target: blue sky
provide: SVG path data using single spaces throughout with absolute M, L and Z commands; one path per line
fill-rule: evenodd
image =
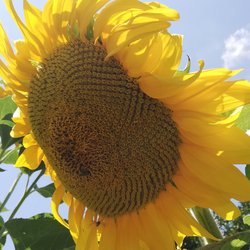
M 197 61 L 201 59 L 205 60 L 205 68 L 223 67 L 226 66 L 232 69 L 245 68 L 246 70 L 241 73 L 239 77 L 250 80 L 250 18 L 249 13 L 250 5 L 250 1 L 244 0 L 199 0 L 177 0 L 173 1 L 161 0 L 162 3 L 178 10 L 181 16 L 180 21 L 174 22 L 169 30 L 173 33 L 184 34 L 183 55 L 184 55 L 183 66 L 186 59 L 185 55 L 190 55 L 192 62 L 192 69 L 195 70 L 199 67 Z M 29 217 L 38 213 L 50 211 L 50 200 L 42 198 L 38 195 L 32 194 L 23 205 L 17 214 L 17 217 Z M 0 20 L 3 24 L 11 40 L 22 39 L 21 34 L 15 26 L 7 11 L 3 0 L 0 0 Z M 7 166 L 8 170 L 4 173 L 0 173 L 0 202 L 5 197 L 18 172 L 18 171 L 11 166 Z M 7 205 L 7 208 L 12 209 L 21 195 L 24 188 L 25 182 L 24 178 L 17 188 L 17 192 Z M 41 7 L 46 0 L 33 0 L 29 2 Z M 21 10 L 21 5 L 22 1 L 18 0 L 14 0 L 17 10 Z M 50 181 L 49 177 L 44 177 L 43 181 L 39 184 L 42 186 Z M 12 250 L 11 246 L 9 242 L 4 250 Z M 5 213 L 5 218 L 8 218 L 8 213 Z

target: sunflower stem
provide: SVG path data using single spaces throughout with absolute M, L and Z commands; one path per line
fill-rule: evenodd
M 13 193 L 20 179 L 23 174 L 24 173 L 20 172 L 14 182 L 8 193 L 0 207 L 0 212 L 2 212 L 2 211 L 9 199 Z
M 191 209 L 195 217 L 202 226 L 210 233 L 215 237 L 222 240 L 223 236 L 216 222 L 209 209 L 205 208 L 195 207 Z M 214 240 L 207 238 L 206 239 L 208 243 L 211 243 L 215 242 Z
M 32 191 L 34 187 L 38 181 L 43 175 L 44 174 L 44 170 L 43 169 L 32 183 L 29 188 L 25 191 L 22 197 L 13 211 L 10 216 L 8 220 L 10 220 L 14 217 L 18 210 L 25 200 L 30 194 Z
M 38 181 L 43 175 L 45 170 L 43 169 L 32 183 L 28 189 L 26 188 L 24 193 L 22 197 L 8 219 L 8 221 L 14 218 L 14 217 L 21 206 L 25 200 L 32 192 L 34 187 Z M 3 237 L 4 234 L 7 234 L 6 230 L 7 230 L 5 226 L 3 225 L 1 230 L 0 231 L 0 238 Z M 18 182 L 22 175 L 22 173 L 21 172 L 20 177 L 18 175 Z M 12 193 L 14 190 L 13 188 Z M 17 185 L 16 181 L 14 184 L 16 183 Z M 2 207 L 3 203 L 1 206 Z

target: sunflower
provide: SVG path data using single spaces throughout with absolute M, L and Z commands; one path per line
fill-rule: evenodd
M 226 80 L 239 72 L 220 68 L 203 71 L 204 63 L 200 61 L 200 69 L 193 73 L 178 70 L 182 54 L 182 36 L 170 34 L 167 30 L 171 21 L 178 21 L 179 15 L 177 11 L 156 2 L 145 3 L 135 0 L 74 0 L 70 1 L 48 0 L 42 11 L 24 0 L 24 21 L 18 16 L 11 0 L 5 0 L 7 8 L 23 34 L 24 40 L 16 41 L 13 49 L 2 26 L 0 26 L 0 53 L 6 62 L 0 61 L 0 75 L 18 107 L 13 117 L 15 124 L 11 133 L 12 137 L 23 137 L 23 145 L 25 149 L 16 162 L 17 167 L 25 167 L 35 170 L 43 160 L 46 166 L 46 174 L 50 175 L 57 189 L 52 198 L 52 212 L 59 222 L 68 227 L 76 244 L 76 249 L 152 249 L 175 249 L 175 242 L 180 246 L 185 236 L 203 236 L 214 238 L 188 213 L 187 208 L 198 206 L 212 209 L 225 219 L 235 219 L 239 214 L 237 207 L 231 202 L 232 198 L 242 201 L 250 200 L 250 185 L 246 178 L 233 164 L 250 163 L 250 138 L 233 125 L 242 106 L 250 101 L 250 84 L 244 80 Z M 69 206 L 68 222 L 59 215 L 58 208 L 62 201 Z M 225 116 L 230 110 L 231 116 Z

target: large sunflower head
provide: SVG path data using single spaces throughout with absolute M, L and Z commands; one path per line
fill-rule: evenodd
M 22 137 L 25 149 L 16 162 L 16 166 L 34 169 L 43 161 L 56 186 L 56 190 L 52 198 L 52 210 L 56 218 L 69 228 L 78 249 L 141 249 L 174 249 L 176 243 L 180 245 L 186 235 L 210 236 L 185 210 L 194 206 L 209 207 L 225 218 L 232 219 L 239 215 L 238 209 L 231 203 L 231 198 L 250 201 L 249 182 L 232 164 L 250 163 L 250 138 L 233 125 L 239 114 L 238 109 L 226 118 L 225 112 L 232 111 L 250 101 L 250 84 L 246 81 L 227 81 L 227 79 L 237 73 L 226 69 L 203 70 L 203 62 L 200 62 L 200 71 L 192 73 L 178 71 L 182 53 L 182 36 L 170 34 L 167 29 L 179 16 L 175 10 L 155 2 L 145 3 L 135 0 L 75 0 L 69 1 L 49 0 L 42 11 L 24 0 L 24 22 L 18 17 L 11 0 L 5 0 L 8 9 L 24 36 L 24 40 L 16 42 L 14 52 L 2 26 L 0 26 L 0 52 L 6 62 L 0 61 L 0 75 L 5 83 L 5 91 L 10 91 L 18 107 L 12 120 L 16 123 L 11 133 L 13 137 Z M 68 224 L 58 215 L 58 207 L 62 200 L 69 205 Z

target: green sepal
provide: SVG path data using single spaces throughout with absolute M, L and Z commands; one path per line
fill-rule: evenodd
M 189 56 L 187 54 L 188 61 L 186 66 L 184 70 L 177 70 L 174 75 L 174 77 L 181 77 L 189 73 L 190 72 L 191 64 L 191 60 Z
M 92 18 L 88 25 L 86 35 L 86 37 L 89 41 L 94 39 L 94 32 L 93 28 L 94 24 L 94 19 Z
M 74 24 L 75 25 L 67 25 L 67 32 L 66 30 L 67 36 L 69 40 L 76 39 L 80 38 L 80 34 L 78 25 Z

